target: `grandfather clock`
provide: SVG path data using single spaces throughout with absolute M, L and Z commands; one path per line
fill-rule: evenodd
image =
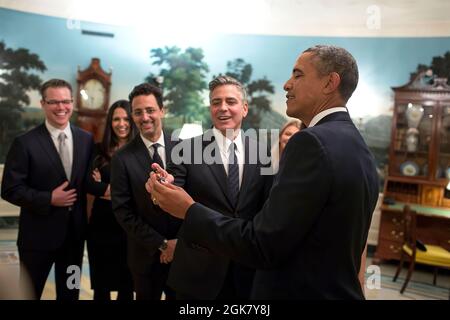
M 100 65 L 100 59 L 96 58 L 92 58 L 90 66 L 86 69 L 81 71 L 79 66 L 78 68 L 77 81 L 77 89 L 76 110 L 78 114 L 77 118 L 77 122 L 80 127 L 92 133 L 94 137 L 95 142 L 101 141 L 105 125 L 107 111 L 109 105 L 109 101 L 111 81 L 111 72 L 108 73 L 103 70 Z

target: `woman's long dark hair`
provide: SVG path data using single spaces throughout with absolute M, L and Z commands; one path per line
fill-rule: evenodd
M 137 131 L 131 116 L 131 108 L 130 103 L 126 100 L 118 100 L 112 104 L 108 111 L 102 142 L 100 143 L 99 154 L 95 160 L 95 167 L 100 168 L 105 165 L 109 163 L 113 154 L 117 148 L 119 144 L 119 140 L 117 136 L 112 128 L 112 121 L 114 112 L 117 108 L 121 108 L 125 110 L 130 122 L 130 132 L 128 136 L 127 142 L 133 139 Z

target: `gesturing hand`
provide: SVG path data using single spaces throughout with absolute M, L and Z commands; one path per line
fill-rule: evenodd
M 174 182 L 174 178 L 173 175 L 170 174 L 159 165 L 157 163 L 153 163 L 151 166 L 153 172 L 157 175 L 157 179 L 160 180 L 162 179 L 169 183 L 173 183 Z
M 178 218 L 184 219 L 187 211 L 190 206 L 194 203 L 193 199 L 181 188 L 167 182 L 159 181 L 156 174 L 152 172 L 145 186 L 147 190 L 151 195 L 153 202 L 158 205 L 165 211 Z
M 92 173 L 92 179 L 93 177 L 94 181 L 99 182 L 101 182 L 101 176 L 100 171 L 96 168 L 95 168 Z
M 66 181 L 52 191 L 51 201 L 51 205 L 59 207 L 65 207 L 72 206 L 76 200 L 77 198 L 76 190 L 75 189 L 71 189 L 66 191 L 64 190 L 68 185 L 69 183 L 70 182 Z

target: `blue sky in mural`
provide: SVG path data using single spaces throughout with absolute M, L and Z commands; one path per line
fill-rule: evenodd
M 381 114 L 390 114 L 393 102 L 390 87 L 405 84 L 419 63 L 430 64 L 433 56 L 441 55 L 450 50 L 450 37 L 442 38 L 355 38 L 235 35 L 205 35 L 183 34 L 181 25 L 179 34 L 166 34 L 163 26 L 152 26 L 150 21 L 140 29 L 129 27 L 121 27 L 82 22 L 75 22 L 64 19 L 19 12 L 0 8 L 0 40 L 4 40 L 7 46 L 15 48 L 24 47 L 39 55 L 49 68 L 42 78 L 60 77 L 67 79 L 75 86 L 77 65 L 83 69 L 88 66 L 92 57 L 99 57 L 104 69 L 112 68 L 113 75 L 111 93 L 111 101 L 126 97 L 133 86 L 141 82 L 152 69 L 150 62 L 150 49 L 158 47 L 176 45 L 182 48 L 190 46 L 203 48 L 205 55 L 205 60 L 210 68 L 210 76 L 225 71 L 227 61 L 237 58 L 242 58 L 253 65 L 253 78 L 266 77 L 273 82 L 276 92 L 272 99 L 274 109 L 284 115 L 285 103 L 283 84 L 289 76 L 296 58 L 301 51 L 312 45 L 320 43 L 337 45 L 347 48 L 355 57 L 360 67 L 360 83 L 354 95 L 349 102 L 349 108 L 353 117 L 371 117 Z M 84 29 L 113 33 L 115 38 L 108 38 L 82 35 L 77 25 Z M 38 106 L 38 94 L 33 92 L 31 106 Z

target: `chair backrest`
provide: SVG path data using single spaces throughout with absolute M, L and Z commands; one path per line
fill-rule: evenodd
M 416 242 L 417 238 L 416 221 L 416 213 L 413 209 L 412 211 L 409 205 L 405 205 L 403 211 L 404 240 L 404 244 L 407 244 L 412 251 L 412 256 L 415 256 L 416 252 Z

